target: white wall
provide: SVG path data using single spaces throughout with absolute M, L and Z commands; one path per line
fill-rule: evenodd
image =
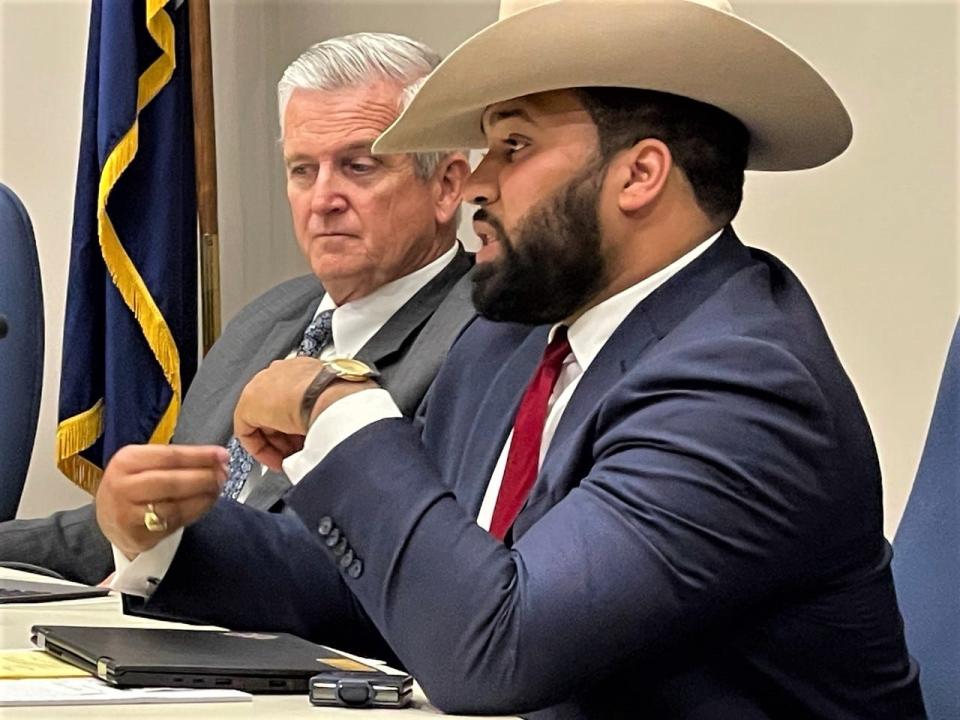
M 958 7 L 956 3 L 754 1 L 735 3 L 741 13 L 794 45 L 824 73 L 848 104 L 855 123 L 855 142 L 846 156 L 822 169 L 785 175 L 748 175 L 745 207 L 735 226 L 747 243 L 770 249 L 789 263 L 810 289 L 869 414 L 884 467 L 888 534 L 895 528 L 917 464 L 948 340 L 960 306 L 958 147 Z M 290 233 L 276 141 L 275 83 L 286 64 L 311 42 L 356 30 L 386 30 L 412 34 L 444 52 L 496 17 L 496 1 L 271 1 L 214 2 L 212 10 L 217 123 L 224 317 L 228 317 L 257 292 L 304 270 Z M 48 324 L 44 399 L 36 451 L 20 514 L 27 517 L 76 503 L 83 497 L 55 472 L 52 461 L 69 227 L 76 162 L 87 11 L 86 2 L 0 1 L 0 179 L 19 191 L 34 217 L 44 274 Z
M 46 324 L 43 392 L 38 434 L 18 515 L 32 516 L 83 503 L 89 496 L 64 478 L 54 465 L 63 316 L 65 301 L 73 200 L 77 167 L 89 2 L 53 2 L 41 0 L 0 0 L 0 181 L 8 185 L 21 197 L 31 216 L 37 240 L 44 290 Z
M 960 226 L 958 168 L 958 73 L 959 5 L 954 3 L 816 2 L 749 2 L 736 5 L 744 15 L 800 50 L 827 77 L 845 103 L 854 121 L 854 140 L 848 152 L 822 169 L 792 174 L 754 174 L 747 181 L 744 211 L 736 226 L 745 241 L 769 249 L 790 264 L 804 282 L 821 312 L 841 359 L 860 394 L 873 429 L 883 469 L 887 533 L 893 534 L 916 471 L 947 347 L 960 307 Z

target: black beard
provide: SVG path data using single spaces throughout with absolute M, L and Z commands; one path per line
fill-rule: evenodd
M 499 259 L 478 265 L 474 273 L 472 299 L 479 313 L 490 320 L 538 325 L 556 323 L 572 315 L 588 303 L 607 282 L 607 270 L 601 247 L 598 201 L 605 168 L 592 162 L 589 167 L 529 212 L 516 231 L 516 241 L 509 237 L 498 220 L 482 210 L 475 216 L 493 226 L 499 237 L 501 250 Z

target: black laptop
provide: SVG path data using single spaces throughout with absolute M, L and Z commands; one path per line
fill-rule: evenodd
M 283 633 L 257 633 L 203 630 L 35 625 L 32 629 L 32 640 L 38 647 L 63 660 L 88 671 L 107 683 L 119 687 L 137 687 L 148 686 L 235 689 L 255 693 L 308 693 L 310 677 L 322 672 L 349 670 L 375 672 L 380 669 L 357 661 L 332 649 Z
M 0 604 L 7 603 L 29 603 L 46 602 L 106 596 L 110 589 L 81 585 L 71 585 L 60 583 L 37 582 L 15 579 L 0 579 Z

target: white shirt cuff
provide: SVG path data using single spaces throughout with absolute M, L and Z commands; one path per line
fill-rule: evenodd
M 353 394 L 339 400 L 319 414 L 305 437 L 303 449 L 285 459 L 281 465 L 289 481 L 295 485 L 318 464 L 340 443 L 356 432 L 373 423 L 383 419 L 400 418 L 402 414 L 387 391 L 382 388 L 371 388 Z
M 116 570 L 109 584 L 110 588 L 125 594 L 149 598 L 168 570 L 178 549 L 184 528 L 180 528 L 159 542 L 152 549 L 140 554 L 131 561 L 113 545 L 113 553 Z

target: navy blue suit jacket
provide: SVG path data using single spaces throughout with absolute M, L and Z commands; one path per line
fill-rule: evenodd
M 224 501 L 186 532 L 173 566 L 143 611 L 243 628 L 281 629 L 360 652 L 383 652 L 383 639 L 441 709 L 475 713 L 524 713 L 537 718 L 922 718 L 916 667 L 907 655 L 889 568 L 890 549 L 883 536 L 879 467 L 868 423 L 809 297 L 793 274 L 767 253 L 745 248 L 729 228 L 710 249 L 643 301 L 621 324 L 585 373 L 561 420 L 529 500 L 514 525 L 512 545 L 498 542 L 475 524 L 476 513 L 521 396 L 546 343 L 547 328 L 474 321 L 456 344 L 430 393 L 423 429 L 405 420 L 379 421 L 342 442 L 287 498 L 301 518 L 275 517 Z

